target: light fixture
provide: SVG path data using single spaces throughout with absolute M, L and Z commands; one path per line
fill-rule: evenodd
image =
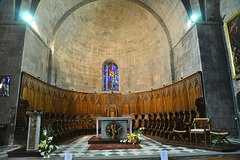
M 22 16 L 22 19 L 29 23 L 32 22 L 33 18 L 31 14 L 30 16 L 30 14 L 26 12 L 26 14 L 25 12 Z
M 190 18 L 191 22 L 194 22 L 198 20 L 196 19 L 200 18 L 195 14 L 193 14 Z

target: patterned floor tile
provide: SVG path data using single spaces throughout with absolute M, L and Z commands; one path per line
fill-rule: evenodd
M 117 150 L 88 150 L 89 145 L 90 146 L 87 142 L 92 136 L 93 135 L 89 135 L 81 138 L 68 145 L 62 145 L 58 146 L 61 147 L 56 151 L 51 154 L 52 157 L 64 157 L 66 153 L 73 153 L 73 157 L 79 157 L 77 158 L 86 157 L 112 157 L 110 156 L 117 157 L 141 156 L 152 155 L 159 155 L 160 150 L 166 150 L 168 151 L 168 155 L 184 155 L 191 154 L 216 153 L 212 151 L 198 149 L 194 149 L 183 147 L 178 147 L 170 145 L 164 145 L 154 140 L 144 136 L 142 136 L 142 140 L 140 145 L 143 149 L 133 149 L 125 150 L 127 149 Z M 6 157 L 7 157 L 7 152 L 14 150 L 21 147 L 21 146 L 17 145 L 13 145 L 11 146 L 4 146 L 0 147 L 0 159 Z M 240 144 L 240 139 L 228 138 L 231 142 L 236 144 Z

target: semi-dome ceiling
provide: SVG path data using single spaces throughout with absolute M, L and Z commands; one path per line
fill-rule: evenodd
M 141 54 L 141 52 L 151 52 L 151 47 L 159 46 L 167 40 L 164 32 L 161 26 L 154 16 L 142 7 L 127 1 L 118 1 L 107 0 L 103 1 L 97 1 L 94 3 L 90 3 L 81 7 L 69 16 L 62 24 L 58 31 L 55 41 L 55 52 L 58 53 L 62 52 L 63 47 L 82 54 L 86 55 L 90 53 L 98 53 L 102 56 L 108 55 L 120 57 L 121 56 L 133 54 Z
M 42 0 L 36 12 L 35 18 L 39 33 L 48 43 L 53 45 L 54 51 L 52 60 L 53 68 L 52 77 L 52 82 L 63 88 L 89 92 L 102 91 L 102 66 L 104 62 L 109 59 L 114 60 L 119 67 L 120 81 L 120 92 L 149 90 L 151 88 L 157 88 L 162 84 L 171 82 L 171 72 L 170 55 L 172 44 L 180 38 L 181 33 L 185 31 L 186 27 L 178 27 L 172 26 L 186 20 L 185 16 L 179 18 L 178 13 L 182 13 L 186 14 L 180 0 L 174 1 L 162 1 L 114 0 L 87 0 L 83 1 L 79 0 L 70 1 L 52 1 Z M 166 19 L 168 17 L 172 24 L 171 26 Z

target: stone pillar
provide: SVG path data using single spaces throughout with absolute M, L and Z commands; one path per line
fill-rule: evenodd
M 41 117 L 42 111 L 36 110 L 32 111 L 27 111 L 26 113 L 29 117 L 28 131 L 27 144 L 27 152 L 30 151 L 38 151 L 38 147 L 40 139 L 40 131 L 41 121 Z
M 226 131 L 230 132 L 232 136 L 238 136 L 238 130 L 236 118 L 237 116 L 234 110 L 233 95 L 230 78 L 231 78 L 229 72 L 227 54 L 225 50 L 223 38 L 224 37 L 222 27 L 222 23 L 216 22 L 196 22 L 199 44 L 200 52 L 202 67 L 202 76 L 204 93 L 206 110 L 206 114 L 205 116 L 210 118 L 210 121 L 212 130 L 222 131 Z

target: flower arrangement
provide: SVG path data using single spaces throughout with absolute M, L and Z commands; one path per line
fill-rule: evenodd
M 52 153 L 54 149 L 58 149 L 58 146 L 57 145 L 53 145 L 52 143 L 53 137 L 53 131 L 50 125 L 49 124 L 48 128 L 44 128 L 43 133 L 43 140 L 41 140 L 39 146 L 38 144 L 40 154 L 43 156 L 45 157 L 43 158 L 50 158 L 50 153 Z
M 140 128 L 136 131 L 133 133 L 129 135 L 124 139 L 120 140 L 121 143 L 134 144 L 132 145 L 136 144 L 139 144 L 141 140 L 140 135 L 142 135 L 142 133 L 144 129 L 144 127 Z

